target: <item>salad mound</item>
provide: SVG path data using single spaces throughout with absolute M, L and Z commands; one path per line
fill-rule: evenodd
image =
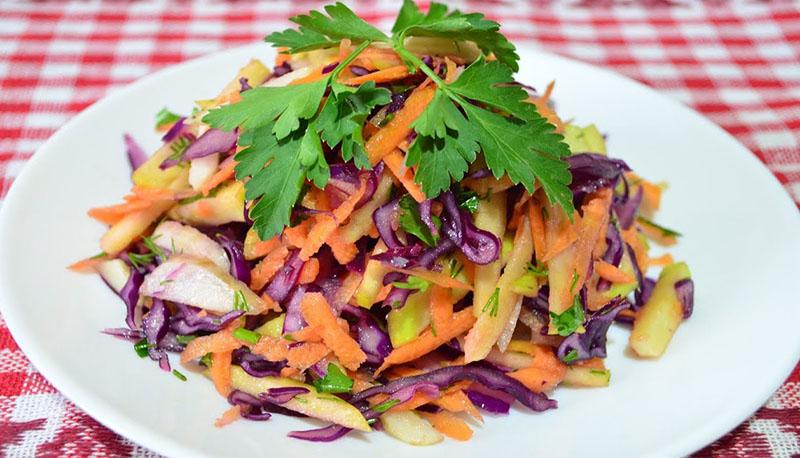
M 216 421 L 219 427 L 241 418 L 263 422 L 275 414 L 315 417 L 331 424 L 323 428 L 288 433 L 300 440 L 333 441 L 354 430 L 369 432 L 376 427 L 405 442 L 424 446 L 444 439 L 467 440 L 474 434 L 466 417 L 482 422 L 484 413 L 504 415 L 515 402 L 537 413 L 557 407 L 551 396 L 556 386 L 605 387 L 612 376 L 605 364 L 607 334 L 614 321 L 630 328 L 629 347 L 641 358 L 662 356 L 679 324 L 692 314 L 694 287 L 687 264 L 650 252 L 651 245 L 672 246 L 681 235 L 652 221 L 665 187 L 637 176 L 624 161 L 607 155 L 605 138 L 594 125 L 580 126 L 559 117 L 551 100 L 552 84 L 542 92 L 513 79 L 519 57 L 496 23 L 477 13 L 464 14 L 433 2 L 426 13 L 405 0 L 390 36 L 369 25 L 341 3 L 291 19 L 300 27 L 271 34 L 265 39 L 280 50 L 272 69 L 253 59 L 213 99 L 199 100 L 188 116 L 161 110 L 155 122 L 164 144 L 150 156 L 129 136 L 124 137 L 134 186 L 121 204 L 90 209 L 89 216 L 109 226 L 100 243 L 102 253 L 71 265 L 72 270 L 97 273 L 125 303 L 125 327 L 106 329 L 105 333 L 132 342 L 136 353 L 186 381 L 169 354 L 178 353 L 184 369 L 204 374 L 232 406 Z

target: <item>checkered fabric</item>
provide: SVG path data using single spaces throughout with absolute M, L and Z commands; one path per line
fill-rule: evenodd
M 609 68 L 636 79 L 696 109 L 739 139 L 771 170 L 797 203 L 800 199 L 800 12 L 797 3 L 746 1 L 739 2 L 674 0 L 525 2 L 484 0 L 458 5 L 464 10 L 482 10 L 503 24 L 504 31 L 516 42 L 531 41 L 544 49 Z M 0 196 L 5 194 L 29 157 L 51 134 L 73 116 L 109 92 L 158 69 L 203 54 L 259 40 L 268 31 L 287 26 L 286 18 L 320 3 L 280 1 L 218 3 L 214 2 L 66 2 L 0 2 Z M 151 452 L 107 430 L 60 395 L 26 360 L 0 317 L 0 452 L 12 456 L 155 456 Z M 770 401 L 750 419 L 697 455 L 735 457 L 772 456 L 790 457 L 800 455 L 800 366 Z M 395 1 L 348 2 L 368 20 L 388 29 L 399 6 Z

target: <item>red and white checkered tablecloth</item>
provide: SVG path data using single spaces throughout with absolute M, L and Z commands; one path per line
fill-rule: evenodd
M 504 31 L 515 41 L 530 40 L 547 50 L 610 68 L 636 79 L 696 109 L 739 139 L 772 171 L 795 201 L 800 203 L 800 7 L 794 2 L 654 0 L 624 1 L 482 1 L 458 3 L 463 10 L 481 10 L 502 23 Z M 268 31 L 287 26 L 287 17 L 321 4 L 316 2 L 121 2 L 0 2 L 0 196 L 4 195 L 29 157 L 58 127 L 105 94 L 157 69 L 203 54 L 259 40 Z M 66 400 L 33 368 L 13 340 L 0 317 L 0 452 L 12 456 L 152 456 L 156 454 L 109 431 Z M 800 456 L 800 366 L 756 415 L 697 455 L 735 457 Z M 399 6 L 396 1 L 347 2 L 369 20 L 388 29 Z

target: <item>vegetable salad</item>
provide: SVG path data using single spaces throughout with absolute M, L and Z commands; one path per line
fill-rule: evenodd
M 653 222 L 664 187 L 636 175 L 623 160 L 609 157 L 604 137 L 594 125 L 580 126 L 558 117 L 551 99 L 552 86 L 534 89 L 514 79 L 518 56 L 497 23 L 435 3 L 425 13 L 406 0 L 388 36 L 339 3 L 291 19 L 300 27 L 271 34 L 265 39 L 279 50 L 271 70 L 260 60 L 249 61 L 215 98 L 197 101 L 191 113 L 179 116 L 164 108 L 155 118 L 164 144 L 149 156 L 130 136 L 124 137 L 134 185 L 121 204 L 90 209 L 89 216 L 109 226 L 100 243 L 103 252 L 70 266 L 77 271 L 98 273 L 125 303 L 125 326 L 104 331 L 132 343 L 135 351 L 185 382 L 188 372 L 203 373 L 232 406 L 216 420 L 219 427 L 241 418 L 263 422 L 276 414 L 314 417 L 330 423 L 321 429 L 289 432 L 289 436 L 308 441 L 332 441 L 352 432 L 379 429 L 409 444 L 428 445 L 444 439 L 467 440 L 474 434 L 467 417 L 482 423 L 485 414 L 505 415 L 515 402 L 537 413 L 556 408 L 553 392 L 557 386 L 604 387 L 612 374 L 605 365 L 607 332 L 614 321 L 630 328 L 629 347 L 640 357 L 658 357 L 665 351 L 678 325 L 692 314 L 694 288 L 687 264 L 650 252 L 651 245 L 671 246 L 681 234 Z

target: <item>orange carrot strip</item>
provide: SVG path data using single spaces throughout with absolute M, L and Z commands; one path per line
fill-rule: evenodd
M 244 344 L 232 336 L 232 329 L 228 327 L 216 333 L 206 336 L 197 337 L 187 344 L 186 348 L 181 354 L 181 362 L 186 363 L 190 361 L 201 357 L 208 353 L 222 353 L 231 351 L 240 347 Z
M 601 260 L 594 261 L 594 269 L 600 277 L 615 283 L 631 283 L 636 280 L 633 276 L 623 271 L 617 267 L 611 264 Z
M 395 81 L 405 78 L 409 75 L 408 69 L 406 65 L 400 65 L 391 67 L 364 75 L 351 78 L 346 81 L 345 84 L 355 86 L 357 86 L 370 81 L 377 83 L 383 83 Z
M 544 221 L 542 213 L 542 208 L 534 198 L 529 205 L 529 217 L 531 225 L 532 236 L 536 258 L 541 258 L 545 253 L 545 230 Z
M 341 285 L 336 294 L 336 301 L 340 304 L 348 304 L 363 280 L 363 275 L 355 272 L 350 272 Z
M 250 286 L 253 290 L 258 291 L 262 289 L 283 266 L 285 258 L 288 256 L 288 248 L 281 246 L 271 252 L 264 258 L 252 269 Z
M 667 253 L 658 257 L 649 259 L 649 264 L 656 266 L 665 266 L 673 263 L 674 260 L 671 254 Z
M 383 159 L 384 163 L 392 173 L 414 199 L 420 203 L 424 201 L 426 197 L 420 186 L 414 180 L 414 174 L 413 170 L 404 166 L 405 158 L 400 150 L 396 149 L 384 155 Z
M 227 410 L 215 421 L 214 426 L 220 428 L 232 423 L 241 418 L 241 406 L 235 405 Z
M 621 231 L 621 236 L 624 242 L 626 242 L 633 249 L 636 261 L 643 275 L 646 273 L 649 266 L 649 260 L 647 248 L 639 237 L 639 233 L 634 226 L 626 230 Z
M 659 209 L 662 191 L 661 187 L 646 180 L 643 180 L 639 183 L 642 188 L 643 196 L 642 205 L 644 214 L 651 214 Z
M 162 200 L 171 200 L 175 198 L 175 191 L 168 188 L 150 188 L 138 186 L 134 186 L 131 191 L 131 198 L 136 199 L 153 201 Z
M 449 412 L 445 411 L 434 413 L 422 412 L 421 415 L 429 421 L 434 428 L 446 436 L 459 441 L 466 441 L 472 438 L 473 432 L 469 426 L 461 419 Z
M 320 264 L 317 258 L 311 258 L 305 262 L 301 270 L 298 281 L 299 284 L 305 284 L 312 283 L 316 278 L 319 273 L 320 268 Z
M 339 264 L 345 265 L 354 260 L 358 253 L 358 250 L 354 243 L 349 243 L 343 239 L 338 227 L 328 238 L 326 243 L 328 244 L 332 251 L 335 258 Z
M 328 348 L 324 343 L 308 342 L 292 347 L 288 350 L 287 359 L 288 366 L 294 367 L 301 371 L 303 371 L 315 364 L 326 356 L 329 352 Z
M 291 59 L 292 55 L 288 53 L 288 47 L 280 47 L 276 49 L 277 53 L 275 59 L 275 66 L 279 66 Z
M 412 131 L 411 124 L 421 115 L 432 99 L 435 93 L 435 88 L 429 87 L 427 88 L 414 90 L 406 102 L 403 108 L 397 111 L 394 118 L 367 141 L 365 148 L 371 163 L 375 165 L 387 155 L 395 149 Z
M 447 71 L 446 74 L 445 82 L 449 84 L 456 80 L 457 63 L 452 60 L 448 57 L 445 57 L 445 62 Z
M 257 258 L 265 256 L 279 247 L 281 243 L 278 236 L 276 236 L 267 241 L 259 241 L 254 245 L 252 249 L 254 258 Z
M 391 366 L 411 361 L 429 353 L 448 341 L 453 338 L 460 335 L 470 329 L 474 323 L 476 319 L 472 314 L 472 307 L 468 307 L 452 315 L 453 319 L 445 326 L 436 329 L 436 334 L 435 336 L 430 328 L 424 331 L 418 338 L 399 347 L 394 349 L 385 359 L 383 363 L 375 373 L 377 377 L 382 371 Z
M 338 226 L 344 222 L 354 210 L 356 205 L 364 194 L 366 187 L 364 180 L 362 180 L 359 189 L 338 206 L 331 214 L 325 213 L 318 214 L 315 218 L 315 223 L 309 232 L 307 240 L 301 249 L 299 255 L 300 259 L 305 261 L 318 251 Z
M 301 304 L 301 311 L 307 323 L 317 329 L 326 345 L 331 349 L 344 367 L 351 370 L 356 370 L 366 360 L 366 356 L 356 341 L 347 333 L 340 328 L 330 306 L 322 294 L 318 293 L 307 293 L 303 298 Z
M 257 344 L 252 347 L 251 351 L 265 358 L 266 360 L 274 362 L 281 361 L 287 358 L 290 341 L 279 337 L 277 338 L 262 336 Z
M 285 228 L 282 235 L 282 239 L 291 246 L 298 248 L 304 246 L 308 237 L 309 230 L 313 224 L 313 219 L 307 219 L 295 226 Z
M 477 421 L 483 421 L 483 418 L 480 412 L 464 392 L 463 390 L 457 390 L 457 391 L 450 393 L 444 395 L 432 403 L 450 412 L 466 412 Z
M 68 266 L 67 268 L 75 272 L 88 273 L 96 273 L 96 267 L 101 263 L 109 259 L 104 256 L 98 257 L 93 256 L 93 257 L 86 258 L 78 261 Z
M 295 341 L 306 342 L 321 342 L 322 339 L 317 329 L 311 326 L 307 326 L 292 333 L 291 336 Z
M 565 212 L 559 207 L 550 206 L 548 210 L 549 216 L 546 222 L 546 242 L 547 246 L 546 253 L 540 258 L 544 262 L 548 261 L 572 244 L 577 238 L 577 232 L 576 228 L 579 223 L 579 215 L 575 212 L 575 222 L 571 224 Z
M 473 290 L 472 286 L 450 277 L 448 274 L 422 269 L 403 269 L 387 265 L 388 268 L 395 271 L 411 275 L 418 277 L 443 287 L 468 290 Z
M 201 191 L 204 196 L 208 196 L 211 190 L 234 176 L 235 168 L 238 163 L 233 160 L 226 163 L 223 163 L 219 170 L 205 181 L 201 187 Z
M 125 203 L 109 206 L 92 208 L 87 212 L 89 216 L 97 220 L 106 224 L 112 225 L 119 221 L 126 215 L 131 213 L 149 208 L 152 204 L 152 202 L 147 200 L 132 200 Z
M 538 392 L 544 392 L 553 389 L 557 384 L 561 382 L 566 374 L 566 365 L 559 360 L 554 354 L 551 349 L 539 346 L 539 350 L 534 357 L 532 365 L 528 367 L 507 374 L 516 379 L 533 391 Z
M 209 375 L 219 393 L 223 396 L 227 397 L 231 389 L 231 375 L 230 371 L 232 358 L 232 351 L 227 351 L 223 352 L 212 352 L 212 365 L 209 371 Z
M 446 327 L 453 317 L 453 303 L 449 289 L 444 288 L 438 285 L 434 285 L 431 290 L 430 301 L 430 309 L 433 328 L 437 330 L 441 328 Z
M 636 225 L 647 238 L 659 245 L 666 247 L 674 245 L 677 243 L 677 237 L 670 235 L 666 235 L 659 229 L 645 222 L 637 221 Z

